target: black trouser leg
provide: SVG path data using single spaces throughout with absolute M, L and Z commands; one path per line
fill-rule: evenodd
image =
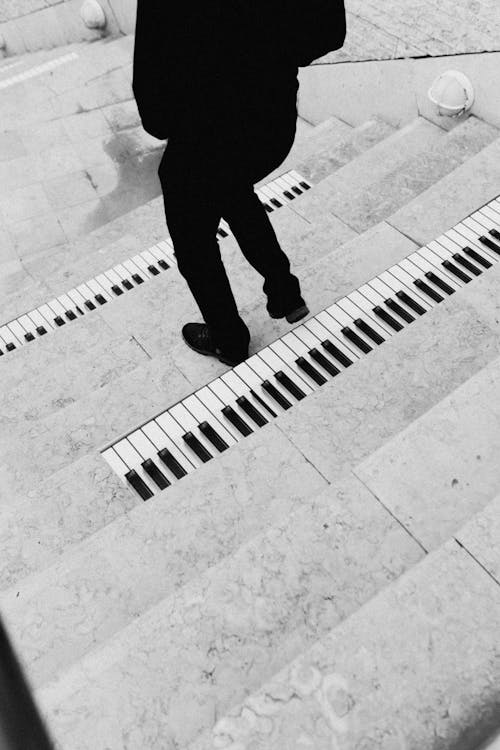
M 216 234 L 222 214 L 222 196 L 218 181 L 210 186 L 200 171 L 199 164 L 190 157 L 190 150 L 170 141 L 159 171 L 163 193 L 166 219 L 180 273 L 185 279 L 216 344 L 225 354 L 238 356 L 242 353 L 246 354 L 250 336 L 248 329 L 239 314 L 222 260 Z

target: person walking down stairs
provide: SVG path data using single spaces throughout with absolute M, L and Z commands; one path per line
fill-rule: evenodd
M 346 30 L 343 0 L 291 0 L 287 2 L 248 0 L 192 0 L 188 3 L 137 1 L 132 87 L 144 129 L 161 140 L 168 139 L 158 171 L 163 194 L 166 220 L 180 273 L 185 278 L 205 323 L 185 323 L 181 332 L 187 345 L 201 354 L 216 356 L 223 363 L 234 366 L 248 357 L 250 333 L 238 310 L 222 260 L 216 233 L 222 217 L 227 221 L 246 259 L 264 279 L 263 290 L 267 298 L 267 311 L 272 318 L 286 318 L 290 324 L 306 316 L 309 311 L 301 294 L 299 280 L 291 272 L 289 259 L 281 248 L 266 211 L 252 187 L 281 164 L 291 150 L 295 137 L 297 116 L 298 68 L 343 45 Z

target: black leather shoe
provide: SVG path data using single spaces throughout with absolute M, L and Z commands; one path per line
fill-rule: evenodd
M 287 312 L 274 310 L 267 304 L 267 310 L 271 318 L 275 319 L 286 318 L 288 323 L 294 323 L 305 317 L 309 314 L 309 309 L 305 303 L 299 306 L 291 309 Z
M 248 346 L 245 355 L 236 356 L 223 353 L 216 345 L 212 338 L 207 324 L 203 323 L 186 323 L 182 329 L 182 335 L 185 342 L 189 347 L 198 353 L 217 357 L 219 361 L 232 367 L 236 366 L 248 358 Z

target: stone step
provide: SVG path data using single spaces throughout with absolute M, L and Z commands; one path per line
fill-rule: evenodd
M 433 550 L 445 541 L 475 512 L 479 511 L 497 494 L 500 483 L 500 467 L 497 459 L 500 443 L 498 427 L 500 420 L 500 408 L 497 397 L 500 381 L 500 360 L 496 359 L 357 466 L 354 472 L 379 500 L 427 550 Z M 488 291 L 483 285 L 482 294 Z
M 303 746 L 323 750 L 336 746 L 349 750 L 362 747 L 384 750 L 390 746 L 434 750 L 437 741 L 442 749 L 475 748 L 498 726 L 498 696 L 496 687 L 500 676 L 497 633 L 500 626 L 500 590 L 497 584 L 458 542 L 449 540 L 376 596 L 223 717 L 216 717 L 216 726 L 189 745 L 189 750 L 211 750 L 215 747 L 250 748 L 255 750 L 281 750 L 285 747 L 297 747 L 298 737 Z M 38 694 L 56 733 L 66 736 L 71 716 L 65 716 L 66 724 L 58 716 L 57 683 Z M 151 748 L 162 746 L 154 741 L 150 725 L 142 721 L 136 735 L 138 748 L 142 737 Z
M 399 335 L 344 372 L 340 377 L 277 418 L 275 422 L 227 451 L 221 456 L 123 518 L 118 519 L 47 570 L 19 583 L 9 591 L 11 606 L 27 607 L 27 615 L 11 613 L 12 626 L 19 639 L 18 645 L 35 680 L 48 678 L 47 669 L 61 669 L 69 655 L 70 663 L 99 641 L 127 625 L 127 617 L 140 613 L 143 604 L 137 600 L 144 588 L 151 591 L 147 576 L 153 574 L 156 579 L 162 554 L 170 554 L 173 545 L 159 535 L 160 522 L 149 519 L 150 508 L 180 514 L 185 502 L 189 511 L 190 533 L 176 535 L 175 554 L 183 560 L 209 554 L 207 534 L 195 530 L 206 526 L 205 513 L 209 512 L 218 531 L 217 544 L 220 550 L 221 529 L 231 528 L 231 545 L 234 539 L 234 528 L 240 526 L 245 491 L 226 468 L 232 460 L 245 463 L 249 451 L 261 440 L 259 455 L 273 456 L 279 442 L 275 426 L 284 439 L 291 442 L 323 480 L 335 484 L 367 457 L 500 355 L 500 339 L 493 323 L 459 294 L 418 320 Z M 223 513 L 231 513 L 228 498 L 234 491 L 238 499 L 238 522 L 219 518 L 214 509 L 211 487 L 215 472 L 222 472 L 222 485 L 218 485 L 215 494 L 225 501 Z M 244 472 L 243 483 L 255 495 L 262 477 L 268 482 L 269 469 L 260 469 L 257 462 L 250 476 Z M 123 564 L 126 536 L 143 551 L 145 562 L 139 560 L 136 579 L 131 566 L 138 556 L 127 553 L 127 565 Z M 49 643 L 42 645 L 39 631 L 33 635 L 29 623 L 40 620 L 41 609 L 51 621 L 46 630 Z M 64 628 L 62 613 L 66 606 L 70 617 L 71 646 L 66 647 L 66 635 L 54 635 L 59 627 Z M 85 591 L 94 591 L 91 609 L 80 603 L 82 570 L 86 570 Z M 48 591 L 58 590 L 57 624 L 50 613 Z M 288 459 L 271 474 L 282 482 L 289 481 Z M 118 605 L 109 607 L 110 591 L 129 608 L 119 622 Z M 173 568 L 169 562 L 164 579 L 175 585 Z M 203 502 L 203 512 L 192 509 L 193 497 Z M 73 618 L 87 623 L 83 631 L 76 632 Z M 144 539 L 150 540 L 152 558 L 148 559 Z M 39 455 L 31 456 L 31 465 L 44 463 Z M 145 524 L 141 533 L 133 526 L 135 521 Z M 99 554 L 100 548 L 109 562 L 105 565 Z M 172 534 L 172 523 L 170 519 L 165 528 Z M 492 272 L 500 280 L 500 272 L 497 266 Z M 234 547 L 248 540 L 240 537 Z M 24 585 L 28 587 L 26 598 L 22 594 Z M 200 551 L 193 539 L 200 539 Z
M 299 214 L 312 221 L 327 210 L 359 232 L 364 230 L 393 214 L 400 208 L 463 164 L 467 168 L 469 159 L 480 152 L 498 138 L 499 132 L 496 128 L 474 117 L 470 117 L 448 133 L 421 118 L 387 138 L 321 182 L 315 191 L 299 197 L 293 207 Z
M 98 394 L 93 394 L 79 406 L 75 404 L 68 407 L 67 413 L 51 414 L 44 429 L 48 461 L 42 457 L 37 465 L 25 463 L 10 485 L 9 504 L 2 508 L 3 520 L 0 526 L 9 531 L 4 548 L 13 550 L 4 554 L 4 582 L 11 582 L 51 560 L 69 545 L 99 529 L 103 522 L 101 501 L 93 498 L 87 482 L 82 484 L 80 469 L 88 453 L 90 477 L 97 472 L 95 465 L 106 463 L 92 450 L 130 428 L 133 423 L 146 421 L 175 401 L 177 391 L 172 386 L 182 373 L 188 384 L 178 392 L 178 399 L 229 369 L 214 359 L 200 357 L 187 349 L 179 337 L 178 326 L 196 312 L 194 307 L 180 286 L 174 296 L 170 284 L 163 295 L 165 310 L 165 324 L 154 342 L 148 339 L 148 347 L 158 355 L 150 362 L 135 369 L 132 379 L 128 376 L 102 388 Z M 312 290 L 329 272 L 329 266 L 335 267 L 336 273 L 330 285 L 314 299 L 312 313 L 319 312 L 332 299 L 347 293 L 414 250 L 416 246 L 387 225 L 381 225 L 349 244 L 348 249 L 340 248 L 317 266 L 317 271 L 306 280 Z M 283 334 L 284 325 L 268 318 L 260 303 L 254 302 L 245 312 L 258 332 L 253 349 L 258 350 Z M 35 432 L 30 438 L 21 437 L 17 440 L 29 440 L 35 453 L 39 453 L 40 434 Z M 37 487 L 41 502 L 30 504 L 29 498 L 33 496 L 33 487 Z M 152 316 L 153 309 L 141 310 L 141 316 Z M 67 512 L 72 507 L 86 510 L 76 514 Z M 105 488 L 100 483 L 95 490 L 105 494 Z M 113 503 L 113 511 L 120 512 L 120 503 Z M 106 493 L 116 495 L 115 483 Z M 58 435 L 55 453 L 52 435 Z M 58 529 L 58 534 L 47 533 L 46 529 Z M 164 290 L 167 282 L 163 278 L 160 288 Z M 53 481 L 46 476 L 55 470 Z M 27 519 L 22 525 L 19 520 L 21 516 Z
M 90 727 L 85 720 L 72 723 L 70 740 L 56 730 L 57 739 L 63 745 L 120 747 L 141 713 L 162 737 L 180 748 L 213 723 L 213 716 L 223 713 L 290 660 L 321 637 L 423 557 L 424 551 L 355 478 L 349 477 L 337 485 L 305 498 L 302 505 L 220 562 L 176 589 L 160 571 L 170 569 L 156 557 L 153 562 L 151 545 L 145 544 L 144 568 L 155 570 L 155 584 L 165 592 L 162 602 L 87 657 L 57 681 L 59 716 L 80 715 L 79 706 L 85 702 L 88 716 L 100 717 Z M 37 624 L 36 654 L 44 661 L 41 630 L 49 632 L 50 625 L 40 608 L 23 618 L 22 604 L 14 598 L 2 600 L 4 616 Z M 155 528 L 156 539 L 166 528 L 163 519 Z M 60 616 L 59 627 L 63 618 L 61 598 L 56 594 Z M 52 633 L 49 647 L 58 640 L 57 632 Z M 96 634 L 98 626 L 87 621 L 90 630 Z M 96 701 L 108 694 L 97 711 Z M 72 648 L 66 634 L 67 652 Z M 75 613 L 74 624 L 82 622 Z M 148 748 L 150 738 L 143 738 Z

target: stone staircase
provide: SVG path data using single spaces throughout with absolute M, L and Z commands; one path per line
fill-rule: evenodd
M 0 399 L 0 609 L 54 740 L 60 750 L 241 750 L 301 748 L 352 750 L 473 750 L 500 724 L 498 706 L 500 600 L 498 423 L 500 267 L 496 265 L 274 421 L 145 503 L 112 472 L 99 450 L 228 370 L 222 363 L 195 355 L 180 339 L 180 325 L 200 315 L 175 267 L 92 313 L 3 357 Z M 312 129 L 303 123 L 288 160 L 261 185 L 294 167 L 314 188 L 269 215 L 314 315 L 435 238 L 500 193 L 500 133 L 492 126 L 472 116 L 449 131 L 420 118 L 398 130 L 376 117 L 356 128 L 334 118 Z M 1 325 L 167 237 L 161 196 L 155 198 L 85 234 L 25 258 L 14 276 L 4 280 Z M 252 333 L 251 355 L 285 334 L 290 326 L 267 318 L 260 281 L 231 236 L 219 241 L 237 300 Z M 83 70 L 76 66 L 66 101 L 83 81 Z

